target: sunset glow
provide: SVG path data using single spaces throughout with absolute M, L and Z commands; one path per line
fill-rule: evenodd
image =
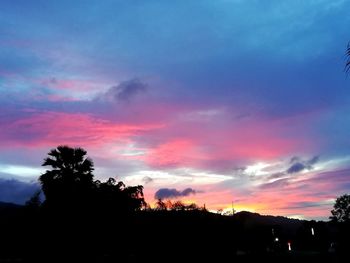
M 59 1 L 51 6 L 45 1 L 23 1 L 20 5 L 5 1 L 0 2 L 0 179 L 20 181 L 32 185 L 43 171 L 41 165 L 47 152 L 59 145 L 79 146 L 87 150 L 95 165 L 95 178 L 100 179 L 115 177 L 129 185 L 143 185 L 146 201 L 154 206 L 156 192 L 160 189 L 177 189 L 179 196 L 169 198 L 203 206 L 212 211 L 234 209 L 238 211 L 246 210 L 263 214 L 327 220 L 336 196 L 350 192 L 350 80 L 343 71 L 345 46 L 350 39 L 348 19 L 339 24 L 337 17 L 346 17 L 350 3 L 345 1 L 272 1 L 261 10 L 262 3 L 255 1 L 199 1 L 138 1 L 134 3 L 114 1 Z M 2 200 L 0 195 L 0 201 L 18 202 L 23 199 Z M 194 191 L 185 194 L 181 191 L 188 188 Z

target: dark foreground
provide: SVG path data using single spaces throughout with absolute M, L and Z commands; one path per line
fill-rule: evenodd
M 168 254 L 158 254 L 155 252 L 149 255 L 142 255 L 130 254 L 121 256 L 115 255 L 98 255 L 91 257 L 72 255 L 68 255 L 64 256 L 55 254 L 47 255 L 43 258 L 35 258 L 35 260 L 32 258 L 18 256 L 2 257 L 0 262 L 93 262 L 99 263 L 106 262 L 128 262 L 132 263 L 141 262 L 153 262 L 157 263 L 164 262 L 219 262 L 269 262 L 274 263 L 287 262 L 285 263 L 294 262 L 302 263 L 305 262 L 318 262 L 333 263 L 348 262 L 346 257 L 328 253 L 308 252 L 295 252 L 276 254 L 272 253 L 268 254 L 260 254 L 236 255 L 234 254 L 230 255 L 230 251 L 225 251 L 226 255 L 218 255 L 216 256 L 210 253 L 206 253 L 199 248 L 196 253 L 186 254 L 188 252 L 183 252 L 180 254 L 174 256 L 170 250 Z M 116 254 L 121 251 L 116 250 Z
M 222 216 L 201 210 L 189 211 L 141 211 L 126 215 L 112 213 L 80 211 L 59 211 L 49 212 L 42 210 L 31 210 L 21 207 L 12 208 L 0 211 L 0 262 L 139 262 L 273 262 L 348 262 L 350 246 L 348 241 L 349 237 L 349 226 L 322 222 L 296 220 L 279 217 L 267 217 L 249 213 L 239 213 L 234 216 Z M 314 236 L 309 229 L 314 228 Z M 288 242 L 292 248 L 289 252 Z

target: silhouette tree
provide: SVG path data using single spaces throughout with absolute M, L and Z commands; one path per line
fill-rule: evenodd
M 46 198 L 45 203 L 48 204 L 59 204 L 66 205 L 69 203 L 73 203 L 78 200 L 82 200 L 87 196 L 94 186 L 92 170 L 94 170 L 93 165 L 93 161 L 86 156 L 87 152 L 81 148 L 73 148 L 66 146 L 59 146 L 55 149 L 53 149 L 48 153 L 48 157 L 44 159 L 42 166 L 48 166 L 52 167 L 39 177 L 43 192 Z
M 223 208 L 222 210 L 221 208 L 217 210 L 217 214 L 222 215 L 223 213 Z
M 143 188 L 143 186 L 142 185 L 138 185 L 136 186 L 129 186 L 124 188 L 123 191 L 126 197 L 126 203 L 128 212 L 129 211 L 137 211 L 147 206 L 147 205 L 144 199 Z
M 156 210 L 164 211 L 167 210 L 167 206 L 165 202 L 160 198 L 159 198 L 156 203 Z
M 334 205 L 334 209 L 331 211 L 332 215 L 330 218 L 332 220 L 338 222 L 350 222 L 350 195 L 345 194 L 337 198 L 335 203 Z
M 185 205 L 182 201 L 178 200 L 179 201 L 175 201 L 172 205 L 171 209 L 177 211 L 181 211 L 185 210 L 186 206 Z
M 26 201 L 25 205 L 27 208 L 36 210 L 40 208 L 41 204 L 40 193 L 41 195 L 41 190 L 37 190 L 39 191 L 36 191 L 28 201 Z
M 139 210 L 147 205 L 144 199 L 143 190 L 143 186 L 139 185 L 126 187 L 124 183 L 120 181 L 118 184 L 114 178 L 110 178 L 105 182 L 95 181 L 96 196 L 98 204 L 105 209 L 112 211 L 113 210 L 117 210 L 120 212 L 131 212 Z
M 185 207 L 186 210 L 199 210 L 199 208 L 197 204 L 196 203 L 192 203 L 186 206 Z

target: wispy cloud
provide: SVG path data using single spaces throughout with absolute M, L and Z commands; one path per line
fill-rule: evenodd
M 147 91 L 148 85 L 138 79 L 132 79 L 130 80 L 121 82 L 121 83 L 116 86 L 113 86 L 110 88 L 104 93 L 100 94 L 95 98 L 97 101 L 114 102 L 129 102 L 135 97 Z
M 298 157 L 293 157 L 291 160 L 291 166 L 287 169 L 286 173 L 291 174 L 300 172 L 307 169 L 307 170 L 311 170 L 312 169 L 314 164 L 316 164 L 319 160 L 319 156 L 314 156 L 314 157 L 308 160 L 304 161 L 302 160 Z
M 0 133 L 0 138 L 10 144 L 18 144 L 30 146 L 47 145 L 71 144 L 76 145 L 101 145 L 113 142 L 127 140 L 129 137 L 154 129 L 160 128 L 164 125 L 158 124 L 149 124 L 139 125 L 116 123 L 96 117 L 90 114 L 67 113 L 48 111 L 33 113 L 26 118 L 16 120 L 11 123 L 6 123 Z

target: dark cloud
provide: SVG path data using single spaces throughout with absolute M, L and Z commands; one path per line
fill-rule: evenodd
M 293 157 L 290 162 L 292 165 L 287 169 L 286 173 L 289 174 L 297 173 L 302 171 L 306 169 L 309 170 L 311 170 L 312 169 L 314 164 L 316 164 L 319 160 L 319 156 L 314 156 L 314 157 L 310 159 L 305 161 L 301 160 L 301 158 L 297 157 Z
M 96 98 L 97 100 L 108 101 L 124 101 L 128 102 L 133 98 L 139 94 L 146 91 L 147 89 L 147 84 L 146 84 L 138 79 L 130 79 L 132 80 L 125 81 L 116 86 L 112 86 L 106 93 L 100 95 Z
M 319 160 L 319 156 L 315 156 L 306 162 L 308 163 L 307 164 L 311 166 L 312 165 L 316 164 Z
M 181 195 L 183 196 L 187 196 L 191 194 L 196 194 L 196 191 L 194 189 L 190 188 L 185 188 L 187 189 L 183 190 Z
M 18 180 L 14 179 L 4 179 L 0 178 L 0 201 L 5 202 L 7 202 L 19 204 L 24 204 L 38 189 L 39 191 L 39 185 L 36 183 L 30 183 L 22 182 Z
M 312 170 L 313 169 L 313 165 L 317 163 L 319 160 L 319 156 L 315 156 L 310 159 L 306 160 L 304 160 L 297 156 L 295 156 L 290 159 L 289 164 L 290 165 L 288 169 L 283 171 L 274 173 L 269 175 L 266 179 L 267 181 L 272 180 L 276 180 L 281 179 L 287 177 L 289 177 L 290 174 L 294 174 L 302 171 L 306 169 L 308 170 Z M 262 185 L 263 189 L 265 187 L 269 187 L 270 183 L 265 184 L 267 185 Z
M 141 180 L 146 184 L 150 183 L 154 181 L 154 179 L 148 176 L 146 176 Z
M 179 191 L 175 189 L 164 188 L 160 188 L 155 194 L 155 199 L 163 199 L 170 198 L 168 199 L 180 197 L 187 196 L 191 194 L 196 194 L 196 192 L 195 190 L 191 188 L 187 188 L 182 191 Z
M 308 167 L 304 164 L 299 162 L 296 163 L 292 164 L 292 166 L 291 166 L 287 169 L 287 173 L 289 174 L 293 173 L 297 173 L 301 171 L 302 171 Z

